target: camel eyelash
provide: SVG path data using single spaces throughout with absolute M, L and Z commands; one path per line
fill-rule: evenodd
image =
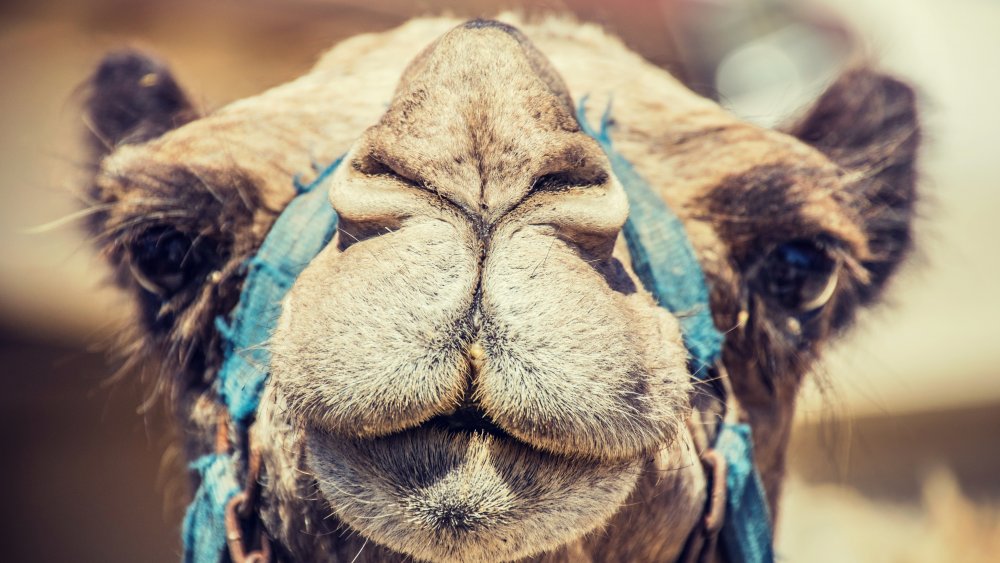
M 129 269 L 139 285 L 145 290 L 162 298 L 168 297 L 208 274 L 219 261 L 219 250 L 213 242 L 201 236 L 192 237 L 170 226 L 161 225 L 150 228 L 135 238 L 129 248 L 130 258 Z
M 823 308 L 831 299 L 837 288 L 838 273 L 841 263 L 835 242 L 825 237 L 819 237 L 814 239 L 797 239 L 784 242 L 771 249 L 762 259 L 753 278 L 757 290 L 784 308 L 797 314 L 808 314 Z

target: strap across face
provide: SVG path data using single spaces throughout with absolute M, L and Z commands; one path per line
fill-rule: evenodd
M 718 371 L 712 369 L 720 359 L 724 337 L 717 329 L 712 318 L 708 287 L 702 270 L 681 221 L 636 171 L 629 161 L 614 149 L 610 136 L 610 103 L 601 118 L 600 129 L 596 132 L 586 120 L 585 105 L 587 97 L 582 97 L 576 114 L 583 130 L 600 143 L 611 163 L 613 171 L 627 193 L 630 206 L 629 215 L 623 230 L 635 272 L 658 303 L 676 316 L 681 325 L 685 345 L 691 357 L 692 375 L 701 381 L 706 381 Z M 773 562 L 773 536 L 769 509 L 763 484 L 754 462 L 751 429 L 748 424 L 736 422 L 732 412 L 723 423 L 711 448 L 720 453 L 726 466 L 726 516 L 721 532 L 723 547 L 731 560 L 752 563 Z
M 271 354 L 265 344 L 272 334 L 281 312 L 281 304 L 285 295 L 308 264 L 330 241 L 337 229 L 338 217 L 327 199 L 327 190 L 318 188 L 326 181 L 341 162 L 342 156 L 322 170 L 314 181 L 307 185 L 295 184 L 299 194 L 289 203 L 273 225 L 256 255 L 247 263 L 247 275 L 239 302 L 232 314 L 230 324 L 220 317 L 215 321 L 225 341 L 225 359 L 219 374 L 220 393 L 233 421 L 242 429 L 253 419 L 267 377 Z
M 610 103 L 601 118 L 599 131 L 591 128 L 585 114 L 586 95 L 578 105 L 577 117 L 582 129 L 602 146 L 611 163 L 613 172 L 625 189 L 631 209 L 623 231 L 631 256 L 633 268 L 649 292 L 657 299 L 658 303 L 676 316 L 681 325 L 685 345 L 691 355 L 692 373 L 699 379 L 707 379 L 711 368 L 719 359 L 724 338 L 716 328 L 712 319 L 708 288 L 702 270 L 680 219 L 652 189 L 625 158 L 613 148 L 609 129 L 611 107 Z
M 328 201 L 326 190 L 320 188 L 342 161 L 338 159 L 321 171 L 315 180 L 307 185 L 295 184 L 299 193 L 278 217 L 256 255 L 247 263 L 247 275 L 239 301 L 228 322 L 220 316 L 215 322 L 224 339 L 225 355 L 219 374 L 219 391 L 234 431 L 244 433 L 254 418 L 267 377 L 270 355 L 266 343 L 273 331 L 281 312 L 282 300 L 301 272 L 330 241 L 337 228 L 337 215 Z M 231 513 L 231 501 L 241 493 L 237 477 L 239 464 L 246 461 L 248 452 L 233 453 L 223 446 L 220 451 L 201 457 L 190 465 L 200 476 L 200 485 L 184 517 L 184 563 L 214 563 L 223 560 L 229 534 L 227 530 L 227 511 Z M 228 428 L 222 427 L 223 436 L 228 435 Z M 231 426 L 227 421 L 219 425 Z
M 270 355 L 265 344 L 277 324 L 283 298 L 304 268 L 332 239 L 339 221 L 322 186 L 342 160 L 338 159 L 321 171 L 315 181 L 304 187 L 295 181 L 300 193 L 279 216 L 255 257 L 249 262 L 247 276 L 239 301 L 228 323 L 220 317 L 216 323 L 225 340 L 225 358 L 219 374 L 220 394 L 237 429 L 244 431 L 254 418 L 267 377 Z M 599 131 L 594 131 L 586 120 L 583 97 L 577 111 L 582 129 L 601 144 L 629 198 L 630 212 L 623 231 L 632 259 L 634 270 L 659 303 L 678 317 L 691 361 L 693 377 L 706 380 L 720 357 L 724 338 L 713 323 L 706 281 L 681 221 L 639 175 L 631 164 L 613 148 L 609 132 L 610 107 L 603 113 Z M 773 562 L 771 522 L 763 488 L 753 460 L 750 426 L 726 422 L 721 427 L 713 447 L 722 454 L 728 467 L 726 519 L 722 531 L 723 546 L 734 561 Z M 192 467 L 201 473 L 202 483 L 185 517 L 185 561 L 217 561 L 223 555 L 226 505 L 239 491 L 235 478 L 236 456 L 218 452 L 195 462 Z

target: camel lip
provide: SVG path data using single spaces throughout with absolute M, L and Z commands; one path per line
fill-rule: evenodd
M 561 451 L 536 442 L 529 436 L 522 436 L 506 429 L 498 423 L 477 404 L 471 401 L 464 401 L 458 405 L 433 415 L 415 424 L 386 432 L 339 432 L 307 419 L 301 419 L 303 430 L 310 434 L 326 435 L 330 437 L 360 444 L 373 444 L 404 437 L 423 441 L 428 435 L 436 433 L 462 439 L 467 439 L 477 436 L 488 437 L 498 444 L 534 452 L 547 457 L 611 466 L 648 457 L 652 452 L 643 450 L 632 455 L 615 456 L 603 455 L 586 452 L 573 452 Z
M 517 439 L 500 438 L 481 428 L 462 427 L 449 428 L 445 417 L 437 421 L 424 423 L 408 430 L 373 439 L 342 439 L 322 431 L 307 433 L 303 470 L 314 478 L 320 496 L 337 518 L 367 539 L 420 560 L 519 560 L 524 544 L 519 539 L 529 530 L 542 529 L 542 535 L 559 543 L 570 540 L 568 529 L 593 529 L 622 505 L 638 478 L 641 466 L 636 462 L 621 462 L 612 465 L 551 454 Z M 474 555 L 485 550 L 494 555 L 486 559 Z M 588 501 L 595 493 L 602 499 L 598 502 Z
M 436 416 L 423 423 L 420 427 L 436 428 L 451 433 L 479 433 L 488 434 L 498 439 L 515 442 L 521 442 L 498 425 L 483 411 L 476 407 L 465 406 L 450 413 Z

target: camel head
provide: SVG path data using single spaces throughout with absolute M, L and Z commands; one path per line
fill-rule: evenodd
M 558 20 L 523 25 L 431 19 L 342 43 L 297 81 L 201 116 L 164 65 L 135 51 L 109 55 L 93 76 L 88 109 L 96 167 L 91 225 L 120 285 L 136 298 L 136 331 L 129 355 L 157 362 L 160 384 L 171 393 L 190 460 L 216 449 L 223 412 L 217 375 L 223 360 L 225 322 L 238 301 L 250 260 L 296 189 L 343 155 L 316 183 L 340 218 L 336 233 L 294 281 L 266 342 L 268 380 L 248 429 L 221 435 L 238 454 L 261 452 L 259 515 L 279 557 L 294 559 L 485 561 L 541 558 L 548 560 L 665 560 L 677 556 L 704 511 L 707 494 L 696 427 L 713 423 L 702 386 L 694 380 L 678 317 L 659 305 L 636 275 L 621 231 L 630 212 L 626 194 L 600 145 L 581 128 L 576 109 L 584 94 L 613 95 L 611 135 L 622 154 L 681 218 L 710 288 L 712 315 L 725 340 L 718 376 L 728 378 L 742 417 L 754 430 L 757 464 L 773 509 L 777 501 L 795 392 L 822 345 L 848 326 L 861 307 L 874 303 L 909 248 L 918 136 L 913 93 L 906 85 L 866 67 L 849 69 L 795 124 L 776 132 L 742 122 L 646 63 L 594 27 Z M 605 107 L 592 100 L 584 110 L 596 120 Z

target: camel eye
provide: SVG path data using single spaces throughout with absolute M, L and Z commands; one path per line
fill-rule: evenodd
M 765 257 L 757 278 L 758 289 L 786 309 L 799 313 L 807 313 L 817 310 L 827 303 L 836 289 L 837 275 L 837 262 L 831 254 L 827 243 L 821 240 L 795 240 L 778 245 Z
M 130 265 L 133 274 L 140 285 L 148 291 L 162 297 L 179 290 L 189 283 L 206 274 L 211 264 L 211 252 L 206 245 L 170 227 L 161 226 L 152 228 L 141 235 L 131 247 L 132 258 Z

